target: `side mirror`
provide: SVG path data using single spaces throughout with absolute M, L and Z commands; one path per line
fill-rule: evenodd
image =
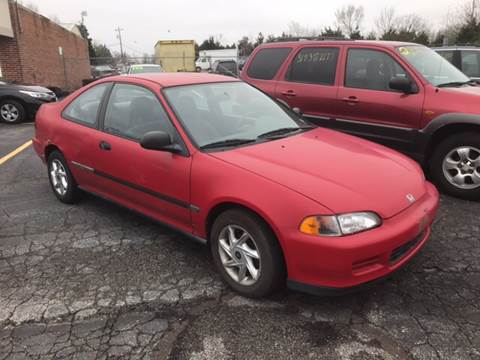
M 409 94 L 410 93 L 414 93 L 415 91 L 412 81 L 405 77 L 395 77 L 390 80 L 389 84 L 389 88 L 395 90 L 401 91 L 401 92 Z
M 141 138 L 140 144 L 143 148 L 151 150 L 163 151 L 170 152 L 174 153 L 181 152 L 181 148 L 178 144 L 174 144 L 169 134 L 165 132 L 159 131 L 152 131 L 147 133 Z

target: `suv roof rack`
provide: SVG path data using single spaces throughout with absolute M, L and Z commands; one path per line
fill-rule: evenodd
M 342 37 L 319 36 L 316 36 L 312 37 L 283 37 L 275 38 L 274 42 L 278 42 L 297 41 L 351 41 L 353 40 Z

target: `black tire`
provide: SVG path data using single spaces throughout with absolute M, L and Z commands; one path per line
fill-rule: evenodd
M 469 200 L 480 200 L 480 186 L 475 188 L 469 189 L 461 188 L 452 184 L 443 171 L 443 163 L 447 156 L 454 150 L 460 147 L 468 147 L 475 148 L 480 150 L 480 133 L 470 132 L 466 132 L 462 133 L 457 133 L 447 138 L 436 146 L 430 159 L 429 170 L 431 177 L 442 192 L 453 196 Z M 475 171 L 480 174 L 480 166 L 478 166 Z M 450 174 L 454 177 L 455 170 Z M 469 182 L 472 181 L 470 177 Z
M 47 166 L 48 172 L 48 177 L 51 188 L 57 198 L 63 203 L 72 204 L 76 202 L 80 199 L 82 194 L 67 164 L 67 162 L 61 152 L 56 150 L 51 152 L 48 158 Z M 63 193 L 56 188 L 53 182 L 51 173 L 55 165 L 58 166 L 58 163 L 60 163 L 65 171 L 66 175 L 66 191 Z
M 201 70 L 201 67 L 196 67 L 196 72 L 201 72 L 202 68 Z
M 11 99 L 8 99 L 0 101 L 0 118 L 4 123 L 11 124 L 17 124 L 22 122 L 26 120 L 26 111 L 24 105 L 19 102 L 15 100 Z M 8 109 L 14 109 L 13 113 L 3 113 Z M 13 119 L 12 114 L 15 116 Z
M 243 296 L 253 298 L 257 298 L 264 297 L 275 292 L 284 286 L 286 274 L 283 254 L 280 246 L 274 234 L 261 218 L 250 212 L 242 209 L 230 209 L 220 214 L 214 222 L 210 234 L 210 248 L 215 265 L 218 270 L 227 284 L 237 292 Z M 221 258 L 219 246 L 219 238 L 222 231 L 229 225 L 239 226 L 247 231 L 253 238 L 259 254 L 260 273 L 258 278 L 255 283 L 248 285 L 241 284 L 232 278 L 224 267 Z

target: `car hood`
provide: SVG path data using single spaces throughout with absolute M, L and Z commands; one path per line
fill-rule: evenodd
M 416 199 L 420 199 L 426 192 L 426 184 L 422 170 L 414 161 L 394 151 L 368 141 L 327 129 L 318 128 L 301 134 L 267 142 L 220 152 L 212 152 L 210 155 L 287 187 L 321 204 L 337 214 L 358 211 L 374 211 L 384 218 L 392 217 L 413 204 L 406 197 L 412 195 Z
M 0 87 L 3 87 L 11 89 L 21 91 L 19 90 L 38 92 L 53 93 L 52 91 L 47 88 L 39 86 L 20 85 L 18 84 L 8 83 L 4 85 L 0 85 Z
M 440 88 L 436 96 L 440 96 L 439 103 L 446 107 L 445 112 L 454 112 L 467 113 L 480 114 L 480 108 L 479 104 L 480 98 L 480 84 L 475 86 L 470 86 L 452 87 Z

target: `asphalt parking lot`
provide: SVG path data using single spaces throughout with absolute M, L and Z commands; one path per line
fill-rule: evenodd
M 56 200 L 48 185 L 45 168 L 30 147 L 0 166 L 0 359 L 40 359 L 63 358 L 94 359 L 118 358 L 159 359 L 439 359 L 480 359 L 480 203 L 443 197 L 431 240 L 413 261 L 388 281 L 365 292 L 334 298 L 322 298 L 286 291 L 267 300 L 253 301 L 238 296 L 226 287 L 215 272 L 207 248 L 127 210 L 91 196 L 74 206 L 65 205 Z M 30 139 L 33 133 L 32 123 L 13 126 L 0 125 L 0 158 Z

